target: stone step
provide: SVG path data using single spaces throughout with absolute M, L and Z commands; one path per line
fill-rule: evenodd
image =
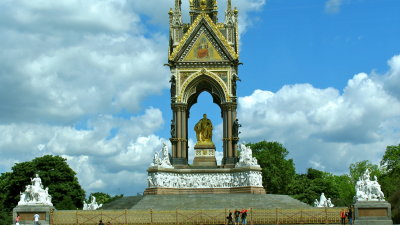
M 142 196 L 126 196 L 128 197 L 123 197 L 115 200 L 111 202 L 104 204 L 101 208 L 101 209 L 106 210 L 113 210 L 128 209 L 132 208 L 135 205 L 144 197 Z
M 312 207 L 286 195 L 258 194 L 190 194 L 186 195 L 147 195 L 130 209 L 146 209 L 161 210 L 184 209 L 194 210 L 199 209 L 220 209 L 224 208 L 231 209 L 239 209 L 246 208 L 265 209 L 282 208 L 282 209 L 305 208 L 312 208 Z

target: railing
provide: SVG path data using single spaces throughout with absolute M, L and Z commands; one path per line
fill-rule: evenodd
M 151 225 L 168 224 L 227 224 L 226 217 L 228 213 L 228 209 L 216 210 L 183 210 L 177 209 L 175 210 L 162 211 L 148 210 L 113 210 L 83 211 L 79 210 L 75 211 L 68 211 L 64 210 L 54 211 L 51 214 L 51 225 L 97 225 L 101 219 L 105 224 L 109 222 L 113 225 L 124 225 L 147 224 Z M 340 224 L 340 212 L 341 208 L 313 208 L 311 209 L 250 209 L 247 218 L 248 224 Z

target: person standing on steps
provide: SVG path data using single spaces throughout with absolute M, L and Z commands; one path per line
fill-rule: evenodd
M 236 209 L 235 208 L 234 215 L 235 221 L 235 225 L 239 225 L 239 223 L 240 211 Z
M 243 225 L 247 224 L 247 212 L 248 210 L 247 209 L 243 209 L 241 212 L 241 224 Z
M 36 213 L 34 216 L 34 225 L 39 225 L 39 221 L 40 215 Z
M 18 215 L 17 213 L 16 221 L 16 225 L 19 225 L 20 219 L 19 213 Z
M 344 225 L 345 225 L 346 216 L 346 212 L 345 209 L 342 209 L 340 212 L 341 224 Z
M 352 225 L 352 220 L 353 214 L 351 206 L 349 208 L 347 217 L 350 225 Z
M 228 224 L 229 225 L 233 225 L 234 223 L 233 224 L 233 219 L 231 210 L 230 209 L 227 217 L 226 217 L 228 221 L 227 225 Z

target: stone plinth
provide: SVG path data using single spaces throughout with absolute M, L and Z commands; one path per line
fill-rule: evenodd
M 144 193 L 146 195 L 174 195 L 195 194 L 234 194 L 239 193 L 244 194 L 242 193 L 259 194 L 266 194 L 265 188 L 261 187 L 253 187 L 249 186 L 247 187 L 225 188 L 184 188 L 186 189 L 180 188 L 147 188 Z
M 311 209 L 311 206 L 289 196 L 285 195 L 257 194 L 242 194 L 239 193 L 235 194 L 194 194 L 172 195 L 145 195 L 142 200 L 137 203 L 130 209 L 137 210 L 146 210 L 150 209 L 163 211 L 168 210 L 182 209 L 189 210 L 220 210 L 225 208 L 230 209 L 241 209 L 245 208 L 264 209 L 270 209 L 274 211 L 278 208 L 283 209 Z M 127 208 L 119 208 L 123 210 Z
M 164 168 L 150 167 L 148 170 L 148 188 L 144 191 L 145 195 L 185 194 L 218 194 L 241 193 L 264 194 L 266 193 L 262 185 L 261 168 L 259 167 L 247 166 L 249 167 L 231 168 L 205 169 L 186 169 Z
M 355 219 L 354 224 L 357 225 L 392 225 L 393 223 L 391 217 L 391 206 L 388 202 L 384 201 L 359 201 L 354 205 L 355 211 Z
M 43 205 L 19 205 L 13 209 L 13 221 L 14 221 L 18 214 L 20 217 L 20 225 L 29 224 L 29 225 L 33 224 L 35 214 L 38 214 L 40 217 L 39 223 L 42 225 L 46 225 L 50 224 L 50 215 L 51 211 L 55 209 L 53 206 Z
M 193 166 L 196 167 L 206 167 L 211 168 L 209 167 L 217 168 L 217 163 L 215 155 L 215 146 L 213 145 L 196 145 L 194 148 L 195 152 L 195 156 L 193 162 Z

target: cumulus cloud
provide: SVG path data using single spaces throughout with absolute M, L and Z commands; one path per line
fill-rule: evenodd
M 81 0 L 37 0 L 0 1 L 0 34 L 2 38 L 0 45 L 0 145 L 1 152 L 0 163 L 0 172 L 9 171 L 13 164 L 48 154 L 62 155 L 77 173 L 79 181 L 87 192 L 100 191 L 116 194 L 132 194 L 143 191 L 145 187 L 146 169 L 151 160 L 153 153 L 161 148 L 162 143 L 168 141 L 154 134 L 164 126 L 164 120 L 161 110 L 154 108 L 141 109 L 145 97 L 157 95 L 169 87 L 169 74 L 165 64 L 168 45 L 168 34 L 153 32 L 148 23 L 158 24 L 166 29 L 168 28 L 168 9 L 173 6 L 173 1 Z M 245 16 L 251 11 L 260 9 L 265 1 L 259 0 L 244 1 L 240 0 L 237 4 L 245 25 L 252 20 Z M 188 22 L 188 1 L 183 1 L 184 17 Z M 219 161 L 222 154 L 218 153 Z M 193 146 L 193 140 L 189 144 Z
M 125 110 L 136 112 L 140 107 L 141 100 L 147 96 L 158 93 L 163 89 L 168 87 L 168 71 L 162 66 L 165 59 L 165 51 L 168 39 L 164 36 L 160 35 L 145 36 L 143 32 L 139 32 L 141 25 L 140 16 L 126 10 L 123 1 L 6 1 L 2 3 L 3 14 L 0 26 L 2 37 L 0 59 L 0 99 L 3 103 L 0 107 L 0 122 L 22 121 L 27 122 L 49 121 L 69 123 L 85 115 L 113 113 Z
M 169 74 L 164 65 L 168 40 L 165 34 L 148 34 L 138 12 L 130 10 L 129 1 L 113 0 L 109 1 L 87 0 L 34 1 L 20 0 L 18 1 L 1 1 L 0 6 L 3 12 L 0 16 L 0 34 L 2 38 L 0 56 L 0 143 L 1 154 L 0 171 L 8 171 L 14 163 L 25 161 L 47 154 L 60 155 L 66 158 L 71 166 L 77 173 L 82 186 L 89 192 L 100 191 L 115 193 L 130 193 L 145 189 L 145 169 L 150 162 L 152 153 L 159 148 L 164 140 L 153 134 L 164 125 L 162 114 L 159 109 L 151 108 L 142 111 L 141 105 L 144 98 L 161 92 L 168 87 Z M 108 182 L 112 176 L 116 180 L 111 186 Z
M 397 55 L 390 59 L 388 62 L 390 69 L 387 73 L 385 77 L 384 82 L 385 89 L 399 100 L 400 100 L 400 55 Z
M 376 162 L 381 159 L 387 145 L 391 145 L 400 143 L 399 134 L 400 102 L 393 86 L 398 86 L 399 72 L 399 56 L 394 56 L 388 63 L 390 67 L 389 72 L 382 75 L 361 73 L 354 75 L 342 92 L 333 88 L 321 89 L 316 88 L 309 84 L 299 84 L 282 87 L 277 93 L 261 90 L 255 90 L 252 95 L 240 98 L 238 112 L 243 124 L 242 135 L 243 140 L 258 141 L 263 139 L 280 141 L 288 148 L 299 169 L 310 167 L 316 167 L 335 172 L 346 172 L 348 164 L 365 159 Z
M 39 157 L 48 154 L 64 156 L 72 168 L 77 172 L 80 183 L 88 192 L 99 191 L 108 191 L 114 193 L 135 193 L 145 189 L 145 179 L 138 180 L 136 178 L 145 176 L 145 169 L 151 162 L 153 153 L 160 150 L 163 142 L 168 141 L 152 134 L 163 125 L 162 112 L 158 109 L 148 108 L 144 114 L 126 119 L 109 116 L 99 116 L 87 122 L 89 129 L 80 130 L 73 127 L 59 126 L 53 126 L 45 124 L 16 124 L 0 125 L 0 136 L 2 140 L 0 144 L 2 158 L 14 159 L 10 161 L 0 160 L 0 167 L 9 168 L 15 163 L 30 160 L 35 157 Z M 114 183 L 111 187 L 108 183 L 111 176 L 125 183 Z

